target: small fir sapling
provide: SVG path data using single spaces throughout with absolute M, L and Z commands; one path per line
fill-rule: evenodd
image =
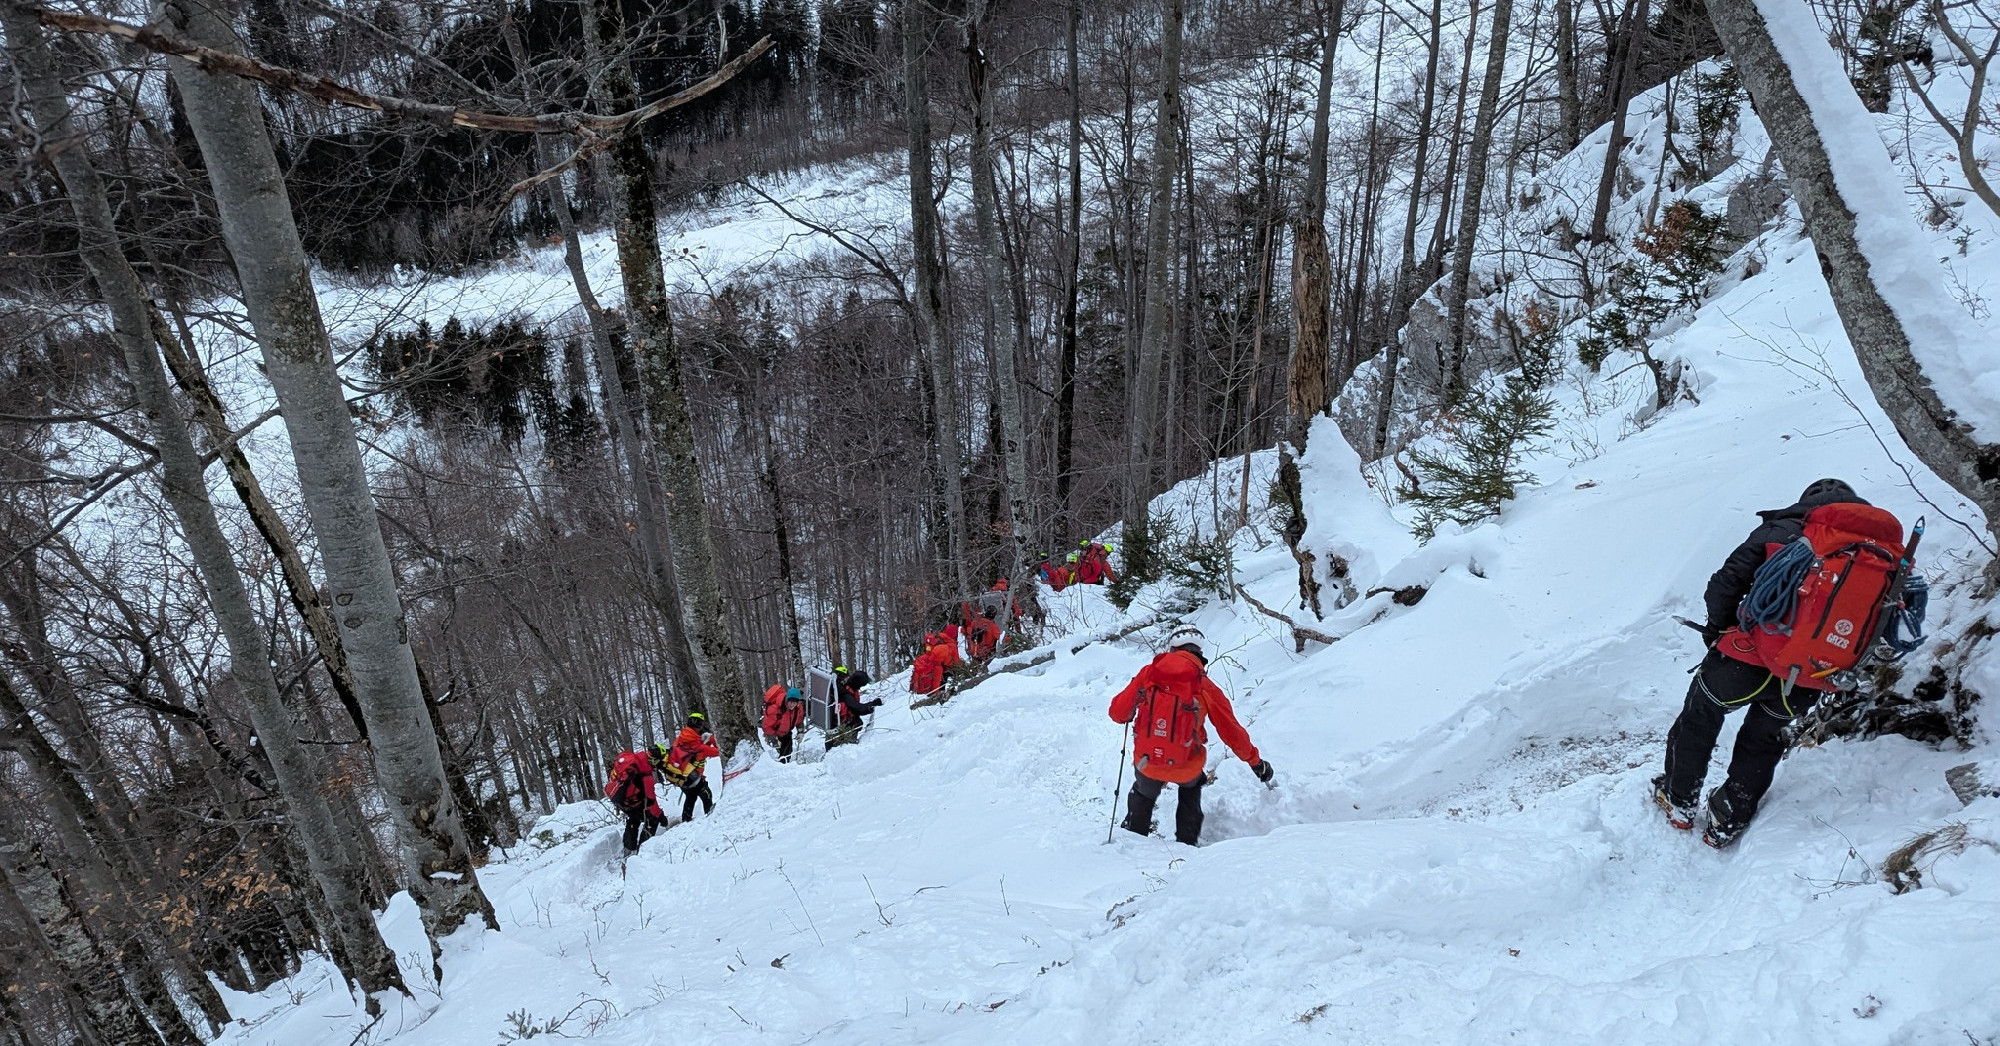
M 1710 279 L 1722 270 L 1728 251 L 1725 217 L 1706 213 L 1698 203 L 1680 199 L 1666 208 L 1659 223 L 1637 235 L 1632 246 L 1637 255 L 1617 265 L 1611 277 L 1611 301 L 1586 320 L 1587 333 L 1577 341 L 1577 357 L 1595 372 L 1617 351 L 1636 352 L 1655 379 L 1655 409 L 1665 409 L 1680 392 L 1680 367 L 1653 355 L 1649 338 L 1667 318 L 1701 303 Z
M 1529 308 L 1518 347 L 1522 366 L 1516 372 L 1480 388 L 1463 403 L 1443 449 L 1413 451 L 1414 478 L 1400 493 L 1418 511 L 1412 530 L 1422 542 L 1430 540 L 1445 521 L 1471 525 L 1494 515 L 1514 496 L 1519 485 L 1535 480 L 1519 464 L 1534 442 L 1554 429 L 1553 401 L 1541 391 L 1551 375 L 1559 327 L 1537 307 Z

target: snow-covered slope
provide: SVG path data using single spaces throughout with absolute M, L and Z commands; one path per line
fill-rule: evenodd
M 1201 849 L 1119 833 L 1106 845 L 1121 732 L 1104 714 L 1109 695 L 1149 657 L 1156 630 L 996 678 L 936 708 L 911 711 L 898 679 L 864 742 L 795 767 L 765 762 L 726 787 L 714 817 L 669 830 L 618 873 L 615 830 L 598 806 L 568 807 L 543 820 L 535 841 L 482 872 L 504 923 L 501 933 L 464 932 L 447 946 L 443 991 L 398 1006 L 359 1041 L 486 1045 L 567 1018 L 557 1031 L 607 1042 L 1188 1042 L 1244 1036 L 1371 1042 L 1971 1042 L 2000 1034 L 1990 931 L 2000 917 L 1999 799 L 1960 811 L 1941 770 L 1969 757 L 1894 739 L 1800 750 L 1787 759 L 1761 818 L 1734 852 L 1716 853 L 1662 824 L 1645 791 L 1697 648 L 1669 616 L 1694 610 L 1702 580 L 1753 519 L 1822 474 L 1839 474 L 1907 520 L 1928 513 L 1933 577 L 1965 575 L 1971 511 L 1910 461 L 1866 396 L 1806 246 L 1774 243 L 1768 267 L 1704 309 L 1673 341 L 1702 377 L 1701 396 L 1619 440 L 1627 420 L 1568 404 L 1574 446 L 1532 464 L 1543 480 L 1494 523 L 1417 548 L 1328 423 L 1316 428 L 1305 472 L 1314 547 L 1347 555 L 1359 586 L 1428 584 L 1415 607 L 1371 596 L 1320 626 L 1347 638 L 1298 656 L 1278 624 L 1239 605 L 1212 604 L 1192 615 L 1219 648 L 1215 673 L 1280 774 L 1275 792 L 1225 763 Z M 367 1022 L 321 970 L 236 1005 L 251 1017 L 230 1043 L 344 1044 Z M 1896 896 L 1872 868 L 1916 833 L 1955 820 L 1971 825 L 1972 847 L 1935 860 L 1922 889 Z M 1246 529 L 1239 541 L 1239 575 L 1266 604 L 1286 604 L 1295 572 L 1284 548 Z M 1054 616 L 1078 631 L 1120 618 L 1095 589 L 1063 594 Z M 411 911 L 389 916 L 413 961 L 422 952 Z M 1933 612 L 1968 617 L 1958 595 Z
M 1201 849 L 1109 831 L 1122 732 L 1104 714 L 1109 698 L 1151 655 L 1163 629 L 1094 644 L 914 711 L 898 675 L 863 742 L 789 767 L 765 760 L 723 789 L 715 816 L 669 830 L 619 871 L 615 826 L 604 807 L 580 803 L 542 818 L 528 843 L 481 871 L 503 923 L 498 934 L 466 929 L 446 945 L 445 978 L 371 1024 L 323 966 L 232 1006 L 247 1019 L 223 1040 L 232 1046 L 385 1043 L 485 1046 L 527 1037 L 585 1036 L 603 1043 L 1191 1043 L 1211 1040 L 1494 1043 L 1957 1043 L 2000 1040 L 2000 983 L 1991 948 L 2000 917 L 2000 798 L 1961 808 L 1944 785 L 1945 767 L 1995 753 L 1990 737 L 1971 755 L 1890 739 L 1798 749 L 1784 762 L 1760 818 L 1733 851 L 1715 852 L 1665 825 L 1646 793 L 1699 648 L 1672 616 L 1697 613 L 1701 584 L 1763 509 L 1789 503 L 1810 480 L 1836 474 L 1907 522 L 1925 515 L 1935 651 L 1980 621 L 1964 582 L 1983 564 L 1978 513 L 1916 463 L 1871 400 L 1794 215 L 1744 249 L 1723 292 L 1652 348 L 1687 365 L 1697 400 L 1652 414 L 1642 373 L 1609 380 L 1574 373 L 1558 391 L 1561 431 L 1526 464 L 1539 478 L 1496 521 L 1419 545 L 1331 422 L 1317 424 L 1303 468 L 1313 551 L 1347 559 L 1357 590 L 1426 586 L 1414 607 L 1367 595 L 1312 626 L 1343 638 L 1296 653 L 1284 627 L 1240 602 L 1212 602 L 1189 614 L 1214 643 L 1212 671 L 1279 775 L 1270 791 L 1232 760 L 1221 765 Z M 1237 536 L 1238 580 L 1264 604 L 1298 611 L 1293 560 L 1264 524 Z M 1897 895 L 1877 871 L 1884 857 L 1922 832 L 1962 823 L 1965 846 L 1923 857 L 1923 887 Z M 1113 628 L 1126 617 L 1092 588 L 1054 596 L 1050 620 L 1072 634 Z M 385 919 L 415 981 L 429 969 L 414 912 L 403 898 Z M 1237 489 L 1228 466 L 1163 498 L 1160 508 L 1207 520 L 1203 481 Z M 1972 285 L 1991 272 L 1992 237 L 1980 231 L 1967 258 Z M 1964 667 L 1979 690 L 2000 682 L 1990 653 Z M 1596 171 L 1589 145 L 1553 173 Z M 1628 226 L 1646 203 L 1644 185 L 1618 214 Z M 1132 615 L 1169 602 L 1151 590 Z

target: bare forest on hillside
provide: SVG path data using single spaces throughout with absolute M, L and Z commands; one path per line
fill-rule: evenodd
M 1121 600 L 1246 525 L 1296 543 L 1303 512 L 1293 460 L 1314 417 L 1331 412 L 1361 457 L 1392 462 L 1433 521 L 1476 516 L 1512 492 L 1453 495 L 1412 441 L 1532 407 L 1557 358 L 1650 368 L 1663 410 L 1688 393 L 1630 316 L 1574 345 L 1554 332 L 1629 297 L 1635 250 L 1697 287 L 1729 237 L 1719 216 L 1668 203 L 1630 230 L 1608 216 L 1637 186 L 1705 182 L 1723 167 L 1777 162 L 1728 153 L 1726 125 L 1770 77 L 1736 70 L 1702 0 L 248 0 L 106 4 L 0 0 L 8 112 L 0 131 L 0 993 L 0 1045 L 201 1043 L 230 1017 L 212 983 L 261 990 L 323 950 L 357 986 L 409 992 L 368 914 L 409 888 L 434 939 L 493 916 L 477 877 L 492 848 L 518 845 L 532 812 L 600 795 L 608 762 L 706 709 L 729 757 L 749 759 L 764 687 L 836 663 L 894 676 L 978 594 L 1098 539 L 1118 546 Z M 1992 33 L 1993 5 L 1952 0 L 1814 0 L 1861 100 L 1877 111 L 1949 62 L 1985 70 Z M 1491 230 L 1537 200 L 1534 178 L 1609 126 L 1602 176 L 1544 235 L 1561 257 L 1510 263 Z M 725 206 L 784 220 L 790 239 L 724 280 L 661 248 L 662 229 Z M 436 288 L 494 282 L 537 265 L 568 280 L 560 307 L 457 307 Z M 1245 470 L 1190 532 L 1148 520 L 1150 498 L 1235 458 Z M 1628 126 L 1664 84 L 1673 173 L 1637 176 L 1623 158 Z M 1992 487 L 1989 446 L 1939 446 L 1929 467 Z M 1298 623 L 1343 598 L 1303 549 Z M 1553 270 L 1527 310 L 1494 307 L 1488 295 Z M 1969 156 L 1993 125 L 1938 112 Z M 1277 446 L 1276 480 L 1251 484 L 1249 456 Z M 1975 159 L 1966 190 L 2000 210 Z M 1038 641 L 1032 619 L 1009 630 L 1009 651 Z

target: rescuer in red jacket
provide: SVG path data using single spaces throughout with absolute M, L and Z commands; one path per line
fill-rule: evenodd
M 665 763 L 668 750 L 666 746 L 656 744 L 640 749 L 621 753 L 614 762 L 610 777 L 605 787 L 605 794 L 626 818 L 622 841 L 624 853 L 628 856 L 637 852 L 643 842 L 653 836 L 667 821 L 658 803 L 656 792 L 656 767 Z
M 1112 700 L 1108 714 L 1116 722 L 1133 724 L 1134 783 L 1128 795 L 1128 811 L 1122 826 L 1135 834 L 1150 835 L 1156 801 L 1166 783 L 1178 785 L 1175 838 L 1183 844 L 1197 845 L 1203 818 L 1200 794 L 1206 782 L 1206 721 L 1213 721 L 1217 736 L 1268 785 L 1274 774 L 1236 718 L 1228 698 L 1206 675 L 1202 632 L 1185 625 L 1169 635 L 1168 650 L 1155 658 Z
M 691 821 L 697 799 L 701 802 L 704 815 L 712 813 L 714 798 L 705 775 L 706 758 L 719 757 L 720 751 L 708 729 L 705 715 L 698 711 L 689 713 L 685 724 L 676 736 L 669 754 L 672 771 L 682 771 L 681 788 L 684 796 L 682 822 Z
M 780 762 L 789 762 L 793 751 L 794 735 L 805 716 L 804 696 L 798 688 L 779 683 L 768 688 L 764 696 L 764 712 L 760 723 L 761 733 L 777 746 Z

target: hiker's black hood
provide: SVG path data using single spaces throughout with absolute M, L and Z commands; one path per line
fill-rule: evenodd
M 1760 511 L 1758 515 L 1767 522 L 1783 519 L 1802 518 L 1813 509 L 1833 503 L 1869 504 L 1854 491 L 1843 479 L 1827 478 L 1810 483 L 1795 503 L 1784 508 Z

